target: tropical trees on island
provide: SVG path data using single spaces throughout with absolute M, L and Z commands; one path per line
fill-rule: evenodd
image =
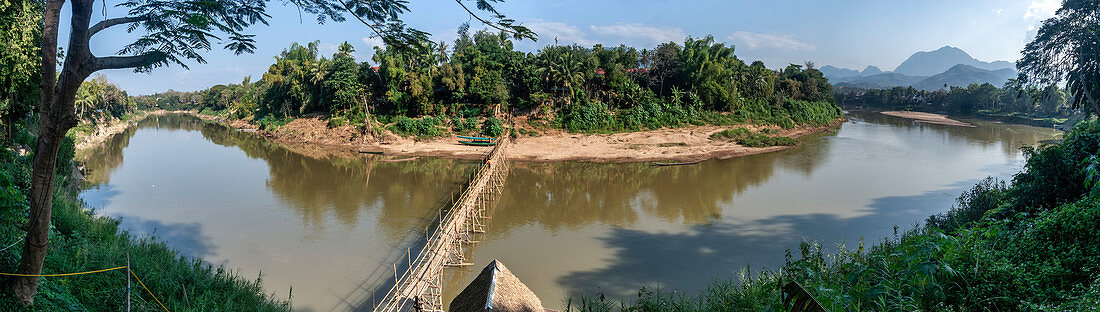
M 793 106 L 814 106 L 831 116 L 839 116 L 828 81 L 811 65 L 791 65 L 772 71 L 761 62 L 746 64 L 735 56 L 733 47 L 715 41 L 713 37 L 688 38 L 681 44 L 669 42 L 650 50 L 624 46 L 608 48 L 603 46 L 549 45 L 533 53 L 516 51 L 508 33 L 482 30 L 472 34 L 462 31 L 449 50 L 446 43 L 423 41 L 404 47 L 375 47 L 369 62 L 355 59 L 354 48 L 345 41 L 330 58 L 318 55 L 319 42 L 293 44 L 280 54 L 257 84 L 264 94 L 252 117 L 256 119 L 293 117 L 311 114 L 326 115 L 363 126 L 371 117 L 383 122 L 428 116 L 444 125 L 449 121 L 455 129 L 466 129 L 467 118 L 480 115 L 488 117 L 511 112 L 530 112 L 564 128 L 577 131 L 640 129 L 708 122 L 725 123 L 753 120 L 792 126 L 798 121 L 785 122 Z M 190 102 L 191 108 L 221 110 L 233 106 L 227 103 Z M 213 88 L 196 93 L 213 92 Z

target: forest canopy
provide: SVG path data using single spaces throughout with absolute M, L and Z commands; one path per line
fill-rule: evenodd
M 462 118 L 500 116 L 507 114 L 531 116 L 572 131 L 635 130 L 704 123 L 725 124 L 749 121 L 791 127 L 802 124 L 825 124 L 842 116 L 832 94 L 832 86 L 811 63 L 770 70 L 760 61 L 747 64 L 734 54 L 734 47 L 715 41 L 713 37 L 687 38 L 683 43 L 669 42 L 653 48 L 551 45 L 532 53 L 515 50 L 510 34 L 481 31 L 471 34 L 462 31 L 452 44 L 437 41 L 393 48 L 375 47 L 370 61 L 354 59 L 355 49 L 345 41 L 331 57 L 319 53 L 319 42 L 296 43 L 283 50 L 258 82 L 246 77 L 240 84 L 219 85 L 196 92 L 170 92 L 137 98 L 138 107 L 215 111 L 232 118 L 283 119 L 309 115 L 323 115 L 361 125 L 369 116 L 382 122 L 434 116 L 459 128 Z

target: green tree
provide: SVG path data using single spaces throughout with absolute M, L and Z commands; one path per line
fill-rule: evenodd
M 41 76 L 38 70 L 40 66 L 39 49 L 42 34 L 39 30 L 42 20 L 42 9 L 40 1 L 28 0 L 5 0 L 0 8 L 0 41 L 5 43 L 4 49 L 0 49 L 0 123 L 5 129 L 5 136 L 10 137 L 13 123 L 31 112 L 40 95 L 38 84 Z
M 1033 41 L 1027 44 L 1022 52 L 1023 56 L 1017 63 L 1023 82 L 1041 87 L 1066 82 L 1066 89 L 1073 93 L 1072 100 L 1073 109 L 1088 105 L 1092 113 L 1100 114 L 1100 42 L 1100 1 L 1092 0 L 1065 0 L 1055 16 L 1043 22 Z
M 328 103 L 330 111 L 335 112 L 359 107 L 356 103 L 358 102 L 360 95 L 363 91 L 358 81 L 359 73 L 359 67 L 352 55 L 354 49 L 347 41 L 339 46 L 337 53 L 333 55 L 333 59 L 329 75 L 323 82 L 329 99 Z

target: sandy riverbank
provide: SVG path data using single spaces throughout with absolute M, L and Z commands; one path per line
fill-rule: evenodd
M 941 114 L 907 111 L 883 111 L 882 114 L 892 116 L 916 120 L 916 121 L 924 123 L 956 126 L 969 127 L 975 127 L 974 124 L 964 122 L 953 119 Z
M 679 161 L 690 161 L 710 159 L 722 159 L 783 150 L 793 147 L 783 146 L 757 148 L 741 146 L 733 142 L 713 140 L 709 138 L 711 134 L 728 128 L 741 127 L 759 130 L 765 127 L 752 125 L 737 126 L 697 126 L 636 132 L 605 134 L 572 134 L 561 131 L 545 132 L 537 136 L 522 136 L 514 140 L 509 149 L 509 158 L 514 160 L 546 162 L 559 161 L 611 162 Z M 385 155 L 402 157 L 423 156 L 465 159 L 476 159 L 485 155 L 491 147 L 462 146 L 454 137 L 447 137 L 425 140 L 402 137 L 387 133 L 376 138 L 358 135 L 352 126 L 328 128 L 326 121 L 319 117 L 297 118 L 274 131 L 261 131 L 262 135 L 279 143 L 307 144 L 342 150 L 381 152 Z M 780 130 L 776 135 L 796 138 L 815 133 L 830 131 L 844 121 L 838 120 L 831 125 L 820 127 L 808 127 Z M 220 120 L 214 117 L 198 115 L 203 119 L 221 122 L 235 128 L 251 129 L 256 127 L 241 120 L 230 121 Z

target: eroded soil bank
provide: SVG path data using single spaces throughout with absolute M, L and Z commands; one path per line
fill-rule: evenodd
M 656 161 L 691 161 L 713 159 L 723 159 L 788 149 L 794 146 L 748 147 L 730 141 L 709 139 L 712 134 L 730 128 L 743 127 L 757 131 L 768 127 L 754 125 L 737 125 L 733 126 L 693 126 L 678 128 L 605 134 L 584 134 L 568 133 L 560 130 L 546 131 L 536 136 L 521 136 L 515 139 L 510 147 L 509 158 L 513 160 L 542 162 L 573 161 L 613 163 Z M 468 146 L 458 143 L 458 139 L 450 136 L 431 139 L 418 139 L 398 136 L 388 133 L 372 136 L 358 135 L 352 126 L 329 128 L 326 121 L 320 117 L 298 118 L 274 130 L 255 130 L 256 126 L 240 120 L 223 120 L 210 116 L 195 114 L 201 118 L 218 122 L 245 131 L 256 131 L 268 138 L 281 143 L 320 145 L 331 149 L 370 152 L 380 152 L 384 155 L 405 157 L 422 156 L 464 159 L 475 159 L 484 156 L 491 147 Z M 847 119 L 839 119 L 829 125 L 818 127 L 798 127 L 790 129 L 780 129 L 773 135 L 797 138 L 811 134 L 831 131 Z

